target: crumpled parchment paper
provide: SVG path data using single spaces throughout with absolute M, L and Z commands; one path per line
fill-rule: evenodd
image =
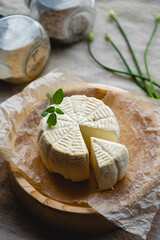
M 1 117 L 0 122 L 0 156 L 10 162 L 14 163 L 17 167 L 23 171 L 25 177 L 30 179 L 34 184 L 42 193 L 60 201 L 69 202 L 87 202 L 91 207 L 111 221 L 125 230 L 139 236 L 143 239 L 146 239 L 147 234 L 150 229 L 154 216 L 159 208 L 160 200 L 160 137 L 160 115 L 159 110 L 160 104 L 159 100 L 154 100 L 140 95 L 122 91 L 113 90 L 102 87 L 99 88 L 91 86 L 79 79 L 61 70 L 55 70 L 28 85 L 22 92 L 10 98 L 1 104 L 0 109 L 0 113 Z M 110 190 L 99 192 L 91 169 L 91 176 L 90 180 L 78 183 L 73 183 L 64 179 L 63 177 L 57 174 L 50 174 L 44 166 L 41 160 L 37 143 L 37 129 L 41 118 L 40 114 L 47 103 L 45 96 L 47 92 L 53 92 L 62 87 L 66 95 L 77 94 L 84 94 L 99 98 L 112 109 L 117 118 L 120 128 L 120 138 L 119 142 L 126 145 L 129 151 L 130 159 L 127 173 L 125 178 L 114 186 L 114 190 Z

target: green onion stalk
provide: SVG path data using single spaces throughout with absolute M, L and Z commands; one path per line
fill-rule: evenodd
M 143 76 L 142 72 L 137 59 L 135 55 L 129 40 L 128 40 L 127 36 L 124 31 L 119 22 L 117 19 L 116 14 L 113 10 L 109 10 L 109 16 L 111 20 L 115 21 L 116 24 L 126 43 L 130 53 L 131 53 L 132 58 L 135 65 L 140 76 Z M 154 96 L 151 92 L 146 83 L 145 79 L 143 79 L 144 86 L 146 90 L 146 91 L 150 97 L 154 98 Z
M 149 41 L 148 41 L 144 55 L 144 60 L 147 73 L 148 77 L 149 80 L 153 91 L 153 93 L 151 93 L 151 92 L 148 87 L 145 81 L 145 79 L 143 79 L 143 82 L 147 92 L 150 96 L 151 97 L 160 98 L 156 91 L 154 87 L 154 84 L 151 78 L 151 75 L 150 75 L 148 66 L 147 61 L 147 55 L 148 49 L 154 36 L 157 29 L 158 24 L 160 19 L 160 13 L 157 13 L 155 17 L 155 25 Z M 116 17 L 116 13 L 113 10 L 109 10 L 109 16 L 111 20 L 115 21 L 116 24 L 125 41 L 130 52 L 133 60 L 137 69 L 138 72 L 140 76 L 144 76 L 143 75 L 138 62 L 135 56 L 134 52 L 130 43 L 124 31 Z M 152 96 L 150 95 L 152 94 Z
M 138 85 L 141 84 L 137 79 L 135 76 L 133 76 L 133 73 L 127 62 L 124 57 L 120 50 L 118 48 L 112 40 L 110 36 L 108 35 L 106 35 L 106 40 L 108 40 L 111 44 L 122 60 L 129 73 L 132 74 L 132 76 L 135 81 Z M 155 98 L 154 97 L 152 93 L 145 82 L 145 79 L 143 79 L 144 83 L 144 86 L 145 90 L 151 98 Z M 141 74 L 140 76 L 142 76 Z
M 116 17 L 116 13 L 112 10 L 109 10 L 108 14 L 111 20 L 115 21 L 115 23 L 116 23 L 119 30 L 123 37 L 126 42 L 127 45 L 132 57 L 138 72 L 141 77 L 143 75 L 138 62 L 135 55 L 131 45 L 125 33 Z
M 159 95 L 157 93 L 157 91 L 156 91 L 151 77 L 148 66 L 147 59 L 148 50 L 154 36 L 157 30 L 158 25 L 160 20 L 160 13 L 159 13 L 157 14 L 156 14 L 155 18 L 155 22 L 153 30 L 149 40 L 146 46 L 146 48 L 144 54 L 144 61 L 147 74 L 152 88 L 155 96 L 156 96 L 157 99 L 160 99 Z
M 123 71 L 111 68 L 108 67 L 102 64 L 94 55 L 91 48 L 91 43 L 93 42 L 94 38 L 95 38 L 94 33 L 90 32 L 88 35 L 88 51 L 92 59 L 101 67 L 105 70 L 115 73 L 116 73 L 132 77 L 136 77 L 141 79 L 144 80 L 149 81 L 149 79 L 145 77 L 135 74 L 128 72 Z M 146 91 L 143 85 L 138 81 L 137 84 L 145 91 Z M 160 85 L 154 81 L 153 80 L 153 84 L 158 87 L 160 88 Z

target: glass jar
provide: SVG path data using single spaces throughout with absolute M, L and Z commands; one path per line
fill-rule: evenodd
M 39 21 L 43 26 L 47 32 L 49 37 L 53 39 L 54 41 L 58 42 L 67 43 L 71 43 L 76 42 L 84 38 L 90 32 L 94 22 L 95 16 L 95 0 L 25 0 L 26 5 L 30 8 L 30 12 L 31 16 Z
M 37 21 L 32 18 L 25 15 L 9 15 L 0 19 L 0 30 L 1 28 L 0 35 L 0 79 L 8 82 L 15 83 L 22 83 L 34 79 L 37 75 L 41 73 L 48 59 L 50 50 L 50 46 L 49 39 L 43 27 Z

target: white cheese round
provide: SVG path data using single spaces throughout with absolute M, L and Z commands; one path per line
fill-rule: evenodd
M 117 142 L 119 137 L 119 127 L 116 118 L 111 109 L 102 102 L 102 101 L 92 97 L 87 97 L 84 95 L 74 95 L 70 97 L 65 97 L 63 101 L 58 107 L 64 112 L 64 115 L 57 115 L 58 118 L 56 126 L 52 127 L 48 127 L 48 124 L 46 123 L 48 116 L 45 117 L 41 120 L 39 128 L 38 141 L 40 151 L 42 159 L 47 169 L 51 172 L 55 172 L 63 175 L 67 179 L 74 181 L 81 181 L 89 178 L 89 153 L 91 146 L 90 142 L 90 137 L 102 138 L 103 139 L 114 142 Z

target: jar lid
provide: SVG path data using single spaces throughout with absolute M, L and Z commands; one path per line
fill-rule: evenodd
M 0 21 L 0 30 L 1 28 L 0 37 L 1 60 L 0 63 L 0 79 L 4 81 L 15 83 L 20 83 L 34 79 L 42 70 L 47 60 L 49 55 L 50 47 L 49 40 L 47 35 L 41 24 L 32 18 L 26 15 L 14 14 L 3 17 Z
M 6 49 L 7 50 L 11 50 L 23 47 L 29 43 L 32 40 L 36 39 L 39 34 L 40 36 L 39 28 L 42 28 L 40 24 L 37 21 L 26 15 L 20 15 L 17 14 L 13 15 L 9 15 L 0 19 L 0 27 L 1 31 L 0 44 L 0 48 Z M 24 30 L 25 28 L 25 32 Z M 14 42 L 13 40 L 14 38 Z
M 62 10 L 74 7 L 81 6 L 81 5 L 85 6 L 89 6 L 94 7 L 95 3 L 95 0 L 37 0 L 37 3 L 41 5 L 41 7 L 52 9 L 57 10 Z M 30 8 L 30 6 L 32 2 L 32 0 L 24 0 L 24 1 L 28 8 L 29 6 Z

